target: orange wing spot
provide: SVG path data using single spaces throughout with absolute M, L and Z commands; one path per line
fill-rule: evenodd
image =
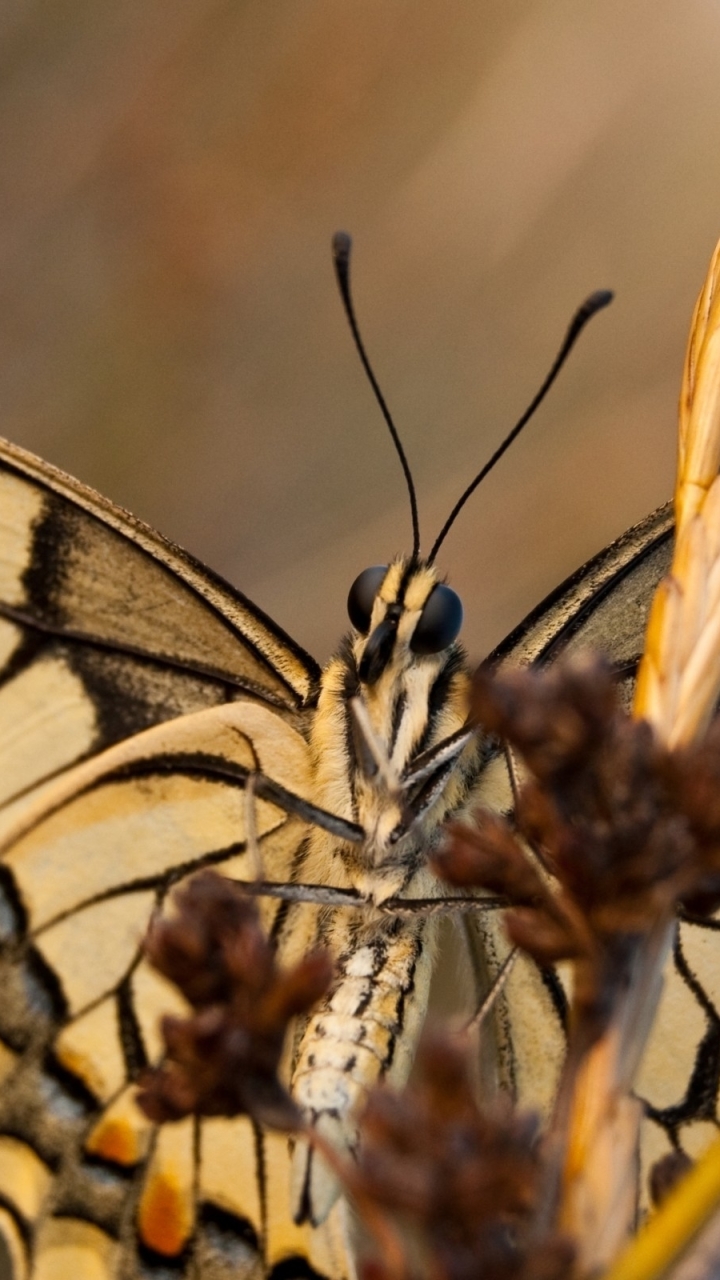
M 132 1167 L 143 1158 L 147 1144 L 145 1137 L 125 1119 L 106 1116 L 102 1118 L 92 1131 L 85 1143 L 85 1149 L 87 1153 L 117 1164 L 124 1167 Z
M 188 1200 L 177 1181 L 166 1174 L 154 1173 L 148 1180 L 139 1205 L 138 1225 L 141 1238 L 148 1247 L 165 1256 L 176 1257 L 181 1253 L 191 1235 L 193 1223 Z
M 92 1060 L 88 1054 L 70 1045 L 60 1042 L 56 1046 L 56 1055 L 59 1062 L 68 1072 L 76 1077 L 89 1088 L 96 1097 L 103 1098 L 103 1081 Z

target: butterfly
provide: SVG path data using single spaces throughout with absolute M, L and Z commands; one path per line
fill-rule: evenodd
M 193 1275 L 205 1280 L 250 1275 L 343 1277 L 352 1273 L 352 1220 L 329 1171 L 302 1145 L 258 1129 L 249 1118 L 187 1120 L 155 1130 L 135 1105 L 133 1080 L 162 1054 L 158 1018 L 177 1007 L 178 994 L 147 964 L 141 943 L 151 916 L 166 909 L 175 887 L 204 866 L 241 881 L 264 877 L 263 920 L 287 963 L 317 943 L 331 947 L 337 969 L 331 990 L 295 1037 L 292 1068 L 293 1095 L 332 1143 L 353 1150 L 357 1107 L 375 1080 L 405 1078 L 425 1010 L 444 926 L 441 908 L 460 907 L 426 869 L 427 852 L 440 840 L 443 820 L 482 801 L 506 809 L 511 799 L 505 756 L 466 727 L 468 670 L 458 643 L 462 606 L 435 566 L 436 553 L 458 510 L 543 397 L 593 307 L 582 311 L 532 406 L 453 509 L 428 558 L 420 557 L 417 506 L 405 456 L 357 333 L 347 274 L 349 243 L 335 242 L 339 282 L 356 343 L 396 445 L 412 497 L 413 553 L 359 574 L 349 595 L 350 632 L 324 670 L 255 606 L 187 554 L 99 495 L 9 443 L 0 447 L 0 1223 L 8 1275 L 88 1277 Z M 611 653 L 625 688 L 633 682 L 650 594 L 669 563 L 672 519 L 663 508 L 564 582 L 491 656 L 491 663 L 547 661 L 575 645 L 591 643 Z M 498 1000 L 483 1075 L 532 1103 L 550 1105 L 562 1051 L 565 996 L 561 978 L 520 959 Z M 696 971 L 713 940 L 706 928 L 689 961 L 685 937 L 676 958 L 677 983 L 695 1000 L 688 1077 L 664 1073 L 660 1097 L 647 1090 L 655 1126 L 651 1154 L 707 1118 L 717 1092 L 720 1017 Z M 508 954 L 498 910 L 459 911 L 463 946 L 479 987 L 491 984 Z

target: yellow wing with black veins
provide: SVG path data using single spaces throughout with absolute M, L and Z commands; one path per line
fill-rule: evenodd
M 142 959 L 141 944 L 151 913 L 163 910 L 169 887 L 207 864 L 233 877 L 252 878 L 245 842 L 247 774 L 258 770 L 301 799 L 311 791 L 304 718 L 312 712 L 319 672 L 313 661 L 248 601 L 181 551 L 90 490 L 10 445 L 0 445 L 0 1187 L 0 1271 L 19 1277 L 62 1275 L 78 1280 L 191 1273 L 202 1280 L 269 1273 L 344 1276 L 346 1251 L 339 1211 L 321 1232 L 295 1228 L 290 1221 L 288 1142 L 259 1134 L 248 1119 L 185 1122 L 156 1132 L 134 1105 L 132 1081 L 141 1068 L 159 1057 L 158 1018 L 177 1005 L 178 995 Z M 254 803 L 257 836 L 267 878 L 288 881 L 304 832 L 303 822 L 260 797 Z M 278 905 L 262 906 L 269 926 Z
M 647 1118 L 641 1134 L 640 1194 L 646 1200 L 648 1171 L 658 1158 L 679 1146 L 693 1158 L 701 1154 L 717 1131 L 720 1076 L 720 918 L 680 919 L 674 952 L 667 963 L 662 1001 L 639 1075 L 637 1089 L 646 1104 Z M 497 648 L 488 661 L 495 665 L 553 662 L 560 654 L 591 646 L 614 661 L 624 700 L 629 706 L 643 644 L 649 604 L 657 583 L 669 569 L 672 547 L 673 521 L 670 506 L 663 507 L 621 537 L 563 583 Z M 551 1104 L 564 1047 L 565 993 L 561 976 L 553 970 L 541 974 L 529 960 L 517 962 L 499 1003 L 500 1044 L 506 1082 L 522 1099 L 546 1109 Z M 496 752 L 488 761 L 478 787 L 478 799 L 503 811 L 513 807 L 505 756 Z M 497 921 L 484 922 L 484 944 L 493 970 L 499 968 L 509 946 Z

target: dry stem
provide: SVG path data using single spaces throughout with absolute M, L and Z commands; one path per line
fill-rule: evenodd
M 676 539 L 671 570 L 658 587 L 650 613 L 645 652 L 638 678 L 632 715 L 650 721 L 662 741 L 672 748 L 690 743 L 704 731 L 712 715 L 720 689 L 720 368 L 720 242 L 715 250 L 693 317 L 682 382 L 677 476 L 675 493 Z M 638 1117 L 624 1106 L 661 995 L 660 969 L 675 927 L 668 916 L 637 943 L 633 981 L 608 1030 L 586 1056 L 572 1083 L 560 1212 L 560 1224 L 580 1242 L 582 1265 L 589 1269 L 608 1263 L 633 1225 L 633 1197 L 627 1194 L 630 1170 L 634 1178 Z M 640 1006 L 644 1012 L 640 1027 L 628 1011 Z

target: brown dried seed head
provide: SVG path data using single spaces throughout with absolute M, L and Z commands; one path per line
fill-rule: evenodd
M 506 895 L 513 900 L 527 900 L 545 893 L 543 881 L 517 840 L 511 828 L 504 818 L 487 810 L 477 810 L 473 816 L 474 826 L 458 822 L 447 824 L 448 839 L 433 856 L 431 864 L 439 876 L 458 887 L 481 885 L 488 890 Z
M 589 752 L 597 747 L 617 706 L 617 694 L 607 662 L 593 655 L 579 655 L 548 669 L 518 669 L 509 671 L 494 679 L 486 669 L 480 668 L 474 679 L 473 714 L 483 728 L 504 738 L 518 748 L 537 777 L 544 779 L 578 766 Z
M 256 908 L 232 882 L 208 870 L 195 877 L 176 896 L 174 916 L 154 922 L 146 947 L 151 961 L 183 991 L 195 1010 L 188 1019 L 165 1017 L 161 1027 L 166 1049 L 163 1065 L 142 1075 L 138 1104 L 154 1121 L 174 1120 L 191 1113 L 230 1116 L 248 1113 L 261 1123 L 283 1128 L 297 1127 L 299 1115 L 277 1075 L 289 1020 L 309 1010 L 330 984 L 333 969 L 328 954 L 318 952 L 304 958 L 295 968 L 285 971 L 278 968 L 273 949 L 262 930 Z
M 649 1189 L 653 1204 L 657 1207 L 664 1201 L 677 1184 L 690 1170 L 693 1166 L 693 1162 L 687 1154 L 679 1149 L 668 1153 L 652 1165 L 649 1176 Z
M 540 1202 L 543 1172 L 536 1117 L 515 1113 L 507 1099 L 497 1100 L 491 1108 L 478 1109 L 466 1049 L 435 1032 L 424 1035 L 418 1054 L 418 1079 L 399 1096 L 380 1088 L 373 1093 L 361 1125 L 361 1140 L 355 1190 L 362 1202 L 371 1201 L 381 1213 L 392 1216 L 408 1239 L 408 1274 L 430 1280 L 474 1280 L 479 1275 L 494 1280 L 568 1280 L 574 1249 L 552 1233 L 533 1235 L 533 1216 Z M 384 1278 L 382 1264 L 363 1269 L 363 1276 Z

